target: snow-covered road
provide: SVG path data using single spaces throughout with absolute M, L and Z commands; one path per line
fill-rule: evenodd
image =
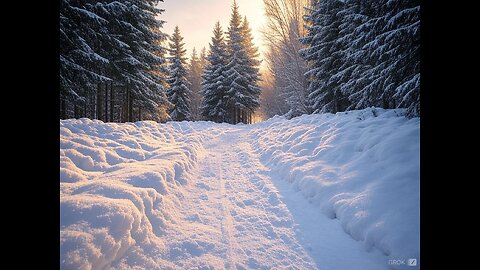
M 185 196 L 181 201 L 181 226 L 173 227 L 175 230 L 166 234 L 171 250 L 179 250 L 170 259 L 183 269 L 193 269 L 204 266 L 208 269 L 278 269 L 282 268 L 315 269 L 315 264 L 296 237 L 293 218 L 282 201 L 268 174 L 268 170 L 261 164 L 252 150 L 247 138 L 245 129 L 233 128 L 226 133 L 207 143 L 192 181 L 185 188 Z
M 247 129 L 231 127 L 226 133 L 207 143 L 200 157 L 199 165 L 193 177 L 195 180 L 186 185 L 181 202 L 178 225 L 167 231 L 164 237 L 169 240 L 168 249 L 173 251 L 169 259 L 182 269 L 354 269 L 386 269 L 386 258 L 377 252 L 365 253 L 360 244 L 344 233 L 338 222 L 319 215 L 306 200 L 286 185 L 281 185 L 282 194 L 277 187 L 282 181 L 274 181 L 270 175 L 270 170 L 261 163 L 250 142 Z
M 86 119 L 61 121 L 60 166 L 61 221 L 60 230 L 61 269 L 279 269 L 366 270 L 389 269 L 388 259 L 418 258 L 418 145 L 418 119 L 410 120 L 397 116 L 397 112 L 385 110 L 373 112 L 365 110 L 345 115 L 304 116 L 293 120 L 275 119 L 255 125 L 232 125 L 201 122 L 166 123 L 142 122 L 126 124 L 107 124 Z

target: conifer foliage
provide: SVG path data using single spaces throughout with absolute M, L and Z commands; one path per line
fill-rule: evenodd
M 167 91 L 168 99 L 173 106 L 170 112 L 170 116 L 172 120 L 177 121 L 191 120 L 190 99 L 191 95 L 190 84 L 187 79 L 186 60 L 185 55 L 186 51 L 184 48 L 183 38 L 180 33 L 180 29 L 176 25 L 173 35 L 170 37 L 169 50 L 170 55 L 169 60 L 169 77 L 167 81 L 169 87 Z
M 258 84 L 260 80 L 259 66 L 260 64 L 258 50 L 254 45 L 250 27 L 246 16 L 243 20 L 239 12 L 239 7 L 235 0 L 232 6 L 232 12 L 226 37 L 225 39 L 219 22 L 215 25 L 207 63 L 203 76 L 203 90 L 204 98 L 202 110 L 202 115 L 208 120 L 236 124 L 240 122 L 247 123 L 251 123 L 253 119 L 253 115 L 255 111 L 259 106 L 259 99 L 261 90 Z
M 227 64 L 225 74 L 225 86 L 228 88 L 226 94 L 227 98 L 226 102 L 227 108 L 226 113 L 228 122 L 234 124 L 241 122 L 246 123 L 251 123 L 253 114 L 259 105 L 259 101 L 260 89 L 258 85 L 259 78 L 258 67 L 259 63 L 256 57 L 258 56 L 257 51 L 253 44 L 248 21 L 242 20 L 237 3 L 235 0 L 232 7 L 232 11 L 227 38 Z
M 157 6 L 159 0 L 60 0 L 60 118 L 85 117 L 94 118 L 106 121 L 131 121 L 145 119 L 158 120 L 158 108 L 169 105 L 162 84 L 165 79 L 158 73 L 153 71 L 166 60 L 160 56 L 164 49 L 159 45 L 166 36 L 160 31 L 164 22 L 155 18 L 163 12 Z
M 419 38 L 420 14 L 420 5 L 418 0 L 348 0 L 344 1 L 334 0 L 314 0 L 305 19 L 308 25 L 308 35 L 301 40 L 307 47 L 299 52 L 309 64 L 309 69 L 306 74 L 309 81 L 308 94 L 307 98 L 313 112 L 335 112 L 353 109 L 360 109 L 372 106 L 387 108 L 407 108 L 407 116 L 420 116 L 420 42 Z
M 219 22 L 217 22 L 213 31 L 213 36 L 211 39 L 209 53 L 207 57 L 207 63 L 202 77 L 203 79 L 202 83 L 203 89 L 203 99 L 202 114 L 205 118 L 207 120 L 218 122 L 226 122 L 227 98 L 226 94 L 227 88 L 225 82 L 225 68 L 227 59 L 226 50 L 226 45 L 223 31 Z

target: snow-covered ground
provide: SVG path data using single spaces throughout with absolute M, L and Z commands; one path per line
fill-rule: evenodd
M 188 122 L 160 124 L 148 121 L 123 124 L 106 123 L 85 119 L 60 121 L 60 233 L 61 269 L 348 269 L 390 269 L 389 260 L 419 259 L 419 118 L 407 119 L 401 116 L 402 110 L 367 109 L 345 113 L 303 116 L 288 121 L 279 116 L 254 125 L 233 125 L 204 122 Z M 417 269 L 403 265 L 397 269 Z

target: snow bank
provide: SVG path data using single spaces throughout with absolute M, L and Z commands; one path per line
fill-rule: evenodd
M 306 115 L 290 120 L 277 117 L 255 125 L 250 134 L 254 149 L 257 149 L 263 163 L 272 170 L 272 174 L 293 184 L 314 205 L 324 214 L 331 218 L 340 220 L 343 229 L 355 239 L 364 243 L 367 251 L 376 247 L 391 259 L 419 258 L 419 144 L 420 122 L 418 118 L 409 119 L 402 117 L 404 110 L 371 109 L 333 114 L 313 115 Z
M 147 121 L 127 124 L 104 123 L 96 120 L 60 120 L 60 269 L 104 269 L 104 267 L 113 267 L 117 269 L 131 269 L 138 266 L 143 269 L 176 268 L 171 263 L 162 259 L 164 240 L 162 235 L 166 226 L 175 222 L 175 209 L 179 202 L 178 188 L 190 180 L 190 172 L 195 166 L 204 142 L 216 133 L 208 131 L 212 123 L 195 124 L 190 123 L 159 124 Z M 204 132 L 190 132 L 203 129 L 207 130 Z

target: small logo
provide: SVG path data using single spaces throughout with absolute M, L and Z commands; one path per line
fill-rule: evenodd
M 407 265 L 410 266 L 417 266 L 417 259 L 408 259 L 407 261 Z

